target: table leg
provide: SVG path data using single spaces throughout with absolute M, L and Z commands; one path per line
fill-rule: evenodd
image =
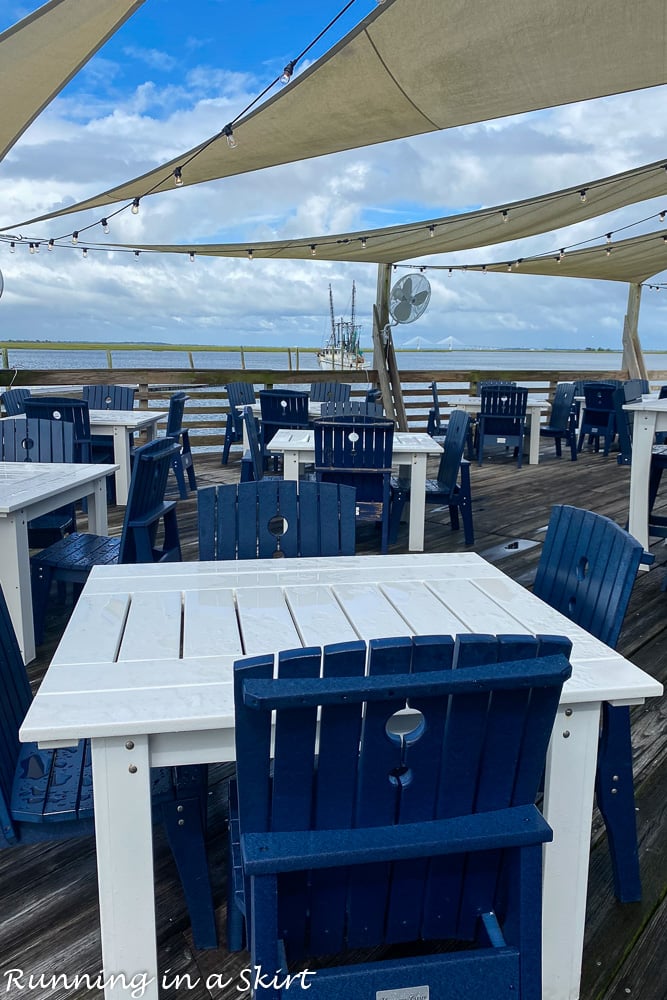
M 540 435 L 540 413 L 537 411 L 530 414 L 529 455 L 529 464 L 539 464 Z
M 25 663 L 32 661 L 36 656 L 34 632 L 27 522 L 27 517 L 23 511 L 17 511 L 0 519 L 0 551 L 2 555 L 0 566 L 0 578 L 11 618 Z
M 299 451 L 285 451 L 283 454 L 283 479 L 298 482 L 299 478 Z
M 147 735 L 132 738 L 114 737 L 93 739 L 91 743 L 102 950 L 106 1000 L 127 1000 L 138 995 L 138 986 L 147 987 L 141 993 L 143 1000 L 158 1000 L 158 977 L 154 890 L 149 748 Z
M 545 846 L 543 881 L 543 1000 L 576 1000 L 579 995 L 585 919 L 593 799 L 599 734 L 600 703 L 559 706 L 547 759 L 543 812 L 554 832 L 553 842 Z
M 425 490 L 427 463 L 427 454 L 414 454 L 411 459 L 410 476 L 409 537 L 409 551 L 423 551 L 424 547 L 425 501 Z M 399 467 L 399 477 L 409 468 Z
M 106 487 L 106 476 L 96 481 L 93 485 L 94 488 L 88 496 L 88 521 L 89 531 L 94 534 L 101 535 L 108 535 L 108 521 Z
M 116 494 L 116 504 L 121 505 L 127 505 L 131 472 L 129 439 L 130 435 L 126 428 L 122 426 L 114 426 L 113 430 L 114 450 L 114 461 L 119 467 L 115 474 Z
M 648 411 L 636 411 L 634 415 L 629 507 L 629 517 L 628 530 L 643 546 L 647 551 L 649 542 L 648 527 L 648 490 L 652 450 L 655 434 L 657 413 Z M 649 567 L 641 565 L 640 569 L 645 570 Z

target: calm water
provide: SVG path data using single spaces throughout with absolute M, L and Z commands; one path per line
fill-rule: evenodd
M 475 350 L 430 351 L 426 350 L 397 350 L 397 361 L 400 369 L 472 370 L 513 369 L 535 370 L 552 369 L 563 371 L 574 370 L 604 371 L 620 369 L 622 352 L 561 351 Z M 9 366 L 25 369 L 107 368 L 106 351 L 48 350 L 29 351 L 10 349 L 8 353 Z M 121 348 L 112 351 L 113 369 L 132 368 L 190 368 L 188 352 L 128 351 Z M 194 366 L 203 369 L 240 367 L 240 353 L 232 350 L 213 353 L 192 351 Z M 245 354 L 246 369 L 289 369 L 289 353 L 264 352 L 260 350 Z M 667 367 L 667 352 L 644 354 L 648 370 L 661 370 Z M 305 370 L 318 370 L 315 353 L 299 352 L 299 368 Z M 366 355 L 370 364 L 373 354 L 369 350 Z

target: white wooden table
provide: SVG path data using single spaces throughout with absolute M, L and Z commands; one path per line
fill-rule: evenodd
M 424 433 L 394 432 L 392 457 L 399 463 L 399 476 L 411 480 L 409 512 L 409 550 L 414 551 L 424 551 L 425 489 L 428 456 L 439 456 L 443 449 L 430 435 Z M 300 466 L 314 462 L 314 432 L 310 430 L 283 430 L 277 432 L 266 447 L 269 451 L 283 454 L 283 475 L 285 479 L 298 481 Z
M 575 1000 L 579 992 L 593 800 L 601 701 L 634 704 L 661 693 L 661 684 L 558 613 L 475 553 L 136 565 L 94 568 L 20 732 L 21 739 L 58 747 L 91 737 L 104 974 L 145 972 L 152 980 L 143 997 L 158 998 L 149 767 L 235 759 L 232 666 L 236 658 L 303 646 L 398 635 L 475 632 L 495 634 L 566 634 L 573 640 L 573 675 L 564 688 L 547 760 L 543 810 L 554 831 L 554 843 L 545 846 L 543 1000 Z M 105 992 L 108 998 L 130 997 L 122 984 Z
M 130 441 L 133 433 L 141 431 L 145 432 L 146 440 L 150 442 L 154 438 L 156 424 L 167 416 L 167 412 L 155 410 L 97 410 L 93 409 L 89 410 L 91 436 L 113 436 L 114 460 L 118 467 L 115 477 L 116 493 L 116 504 L 127 505 L 131 473 L 130 450 Z
M 540 418 L 542 413 L 547 412 L 550 408 L 549 402 L 544 399 L 537 399 L 528 397 L 526 412 L 529 418 L 530 431 L 529 438 L 529 464 L 539 464 L 540 435 Z M 441 406 L 464 409 L 469 414 L 478 414 L 481 406 L 481 397 L 465 396 L 450 396 L 443 399 Z
M 28 522 L 32 519 L 83 498 L 88 497 L 88 521 L 91 532 L 104 535 L 107 531 L 106 477 L 116 471 L 116 465 L 18 462 L 0 462 L 0 579 L 21 650 L 26 663 L 35 658 L 35 649 L 28 537 Z
M 667 399 L 660 400 L 654 395 L 643 396 L 641 400 L 624 405 L 623 409 L 633 412 L 632 451 L 628 531 L 648 550 L 649 544 L 649 519 L 648 498 L 651 457 L 656 432 L 667 431 Z M 644 571 L 649 568 L 643 565 L 639 568 Z

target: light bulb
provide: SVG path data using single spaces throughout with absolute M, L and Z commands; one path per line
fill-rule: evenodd
M 135 197 L 132 204 L 131 209 L 132 214 L 136 215 L 139 213 L 140 201 L 139 197 Z
M 502 219 L 503 223 L 507 223 L 509 219 L 509 214 L 507 210 L 503 210 L 502 213 Z
M 559 262 L 562 260 L 565 255 L 565 251 L 564 249 L 560 249 L 559 252 L 558 258 L 557 258 Z
M 310 247 L 311 256 L 316 256 L 317 248 L 315 244 L 312 244 Z
M 365 236 L 361 238 L 361 247 L 365 249 L 367 245 L 367 239 Z
M 84 247 L 82 250 L 82 255 L 83 259 L 87 259 L 88 255 L 88 249 Z
M 664 210 L 659 213 L 659 221 L 664 223 L 667 212 Z
M 192 264 L 195 260 L 195 253 L 191 251 L 189 254 L 189 259 Z
M 229 148 L 233 149 L 237 147 L 237 143 L 235 139 L 233 134 L 233 130 L 231 124 L 227 124 L 223 129 L 223 133 L 226 137 Z
M 507 264 L 507 271 L 510 272 L 511 272 L 512 268 L 512 264 L 513 263 L 509 262 Z
M 579 193 L 579 197 L 582 204 L 587 202 L 587 193 L 585 189 L 582 189 Z
M 606 240 L 607 244 L 610 244 L 612 241 L 612 233 L 610 232 L 606 234 Z
M 140 255 L 140 251 L 135 249 L 134 254 L 135 259 L 138 259 Z
M 247 251 L 248 259 L 251 260 L 253 259 L 253 251 L 252 249 L 248 249 Z
M 55 242 L 53 238 L 50 238 L 48 242 L 47 247 L 50 252 L 54 249 Z
M 35 252 L 35 246 L 33 242 L 30 242 L 29 245 L 29 250 L 30 254 L 34 254 Z
M 295 61 L 291 60 L 284 68 L 283 72 L 279 79 L 279 83 L 285 84 L 289 83 L 292 77 L 295 66 Z
M 429 229 L 429 235 L 432 239 L 433 238 L 435 234 L 435 226 L 430 224 Z
M 78 243 L 79 232 L 78 231 L 74 231 L 71 236 L 71 241 L 74 246 Z
M 182 172 L 180 167 L 176 167 L 173 172 L 174 182 L 176 187 L 180 187 L 184 185 L 183 184 Z
M 39 254 L 40 244 L 39 242 L 35 242 L 34 245 L 34 252 Z
M 101 225 L 103 229 L 103 232 L 105 235 L 110 233 L 110 227 L 107 219 L 103 218 L 101 221 Z
M 15 242 L 11 241 L 10 244 L 10 253 L 15 253 Z
M 612 250 L 611 246 L 607 246 L 606 249 L 606 255 L 609 256 L 611 255 Z

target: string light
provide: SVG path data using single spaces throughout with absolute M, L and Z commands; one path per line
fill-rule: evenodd
M 660 212 L 658 217 L 660 222 L 664 222 L 667 212 L 664 210 Z
M 36 250 L 35 249 L 35 245 L 32 241 L 29 244 L 29 250 L 30 254 L 35 254 Z
M 138 259 L 140 255 L 140 251 L 135 249 L 134 254 L 135 259 Z
M 509 220 L 509 214 L 507 210 L 503 210 L 501 214 L 502 220 L 503 223 L 507 223 Z
M 566 249 L 562 248 L 559 251 L 558 261 L 562 260 L 565 255 L 565 250 Z
M 228 146 L 231 150 L 237 147 L 237 142 L 234 136 L 232 127 L 231 123 L 226 125 L 223 129 L 223 133 L 226 137 Z
M 296 62 L 295 60 L 291 60 L 284 68 L 282 74 L 279 79 L 280 83 L 285 85 L 289 83 L 292 77 L 294 70 Z
M 183 186 L 183 180 L 181 168 L 177 166 L 173 171 L 174 183 L 177 188 Z
M 252 249 L 248 249 L 247 251 L 248 259 L 251 260 L 253 259 L 253 251 Z
M 507 271 L 510 272 L 512 269 L 512 262 L 508 262 L 506 266 Z
M 88 250 L 85 246 L 82 250 L 82 255 L 83 259 L 87 259 L 88 255 Z
M 311 244 L 310 248 L 311 256 L 316 256 L 317 248 L 316 244 Z
M 135 215 L 139 214 L 140 202 L 140 197 L 135 197 L 132 204 L 131 209 L 131 213 Z
M 189 254 L 189 259 L 191 263 L 194 263 L 195 259 L 195 254 L 192 250 Z
M 367 245 L 367 240 L 366 236 L 363 236 L 361 239 L 361 245 L 363 249 L 365 249 Z
M 52 238 L 48 240 L 48 242 L 47 247 L 50 252 L 54 249 L 55 242 L 53 238 Z
M 15 253 L 15 242 L 11 241 L 10 244 L 10 253 Z
M 106 235 L 108 235 L 110 231 L 110 227 L 107 219 L 103 218 L 100 223 L 102 227 L 103 233 Z
M 79 233 L 79 232 L 75 230 L 72 234 L 71 237 L 71 241 L 74 246 L 78 243 Z
M 430 224 L 429 229 L 429 235 L 432 239 L 433 238 L 435 234 L 435 226 Z
M 582 189 L 579 193 L 580 202 L 583 204 L 587 202 L 587 193 L 586 189 Z
M 612 233 L 610 232 L 606 234 L 606 240 L 607 244 L 610 244 L 612 241 Z

